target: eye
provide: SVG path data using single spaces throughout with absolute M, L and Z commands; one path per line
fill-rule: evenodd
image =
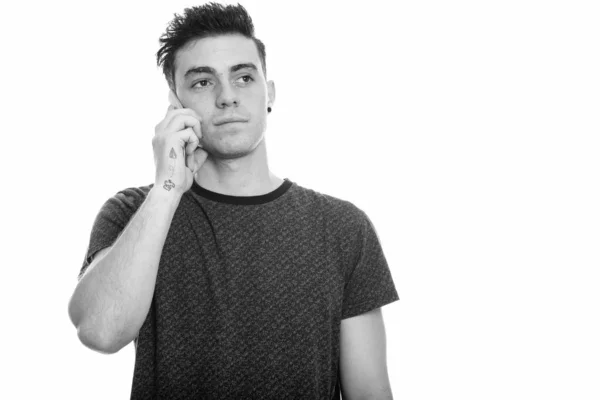
M 207 79 L 202 79 L 198 81 L 191 87 L 207 87 L 209 83 L 209 80 Z
M 245 80 L 242 82 L 247 83 L 248 83 L 252 81 L 254 81 L 254 80 L 251 75 L 245 75 L 241 77 L 237 80 L 241 79 Z

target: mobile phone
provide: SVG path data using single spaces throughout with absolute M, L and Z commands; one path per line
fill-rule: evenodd
M 169 103 L 175 107 L 176 109 L 180 109 L 184 108 L 182 104 L 174 91 L 170 89 L 169 92 Z

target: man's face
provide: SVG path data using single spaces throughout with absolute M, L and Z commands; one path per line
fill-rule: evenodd
M 229 159 L 241 157 L 254 150 L 261 141 L 267 126 L 267 107 L 273 104 L 275 97 L 274 85 L 272 81 L 266 82 L 257 48 L 253 41 L 240 35 L 224 35 L 205 38 L 190 43 L 177 51 L 175 59 L 175 80 L 176 92 L 183 106 L 192 109 L 198 113 L 202 119 L 201 127 L 203 137 L 200 143 L 208 153 L 216 158 Z M 228 122 L 227 118 L 240 119 L 242 122 Z

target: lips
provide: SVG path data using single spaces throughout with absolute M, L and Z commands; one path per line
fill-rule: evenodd
M 247 119 L 240 116 L 227 116 L 225 117 L 218 117 L 214 119 L 213 123 L 216 127 L 217 126 L 223 125 L 228 123 L 243 122 L 248 122 L 248 120 Z

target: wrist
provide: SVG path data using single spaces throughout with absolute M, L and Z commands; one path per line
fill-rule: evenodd
M 159 201 L 172 202 L 179 202 L 183 194 L 179 189 L 168 182 L 170 181 L 165 181 L 165 183 L 158 185 L 157 186 L 156 182 L 149 192 L 149 196 L 151 196 Z

